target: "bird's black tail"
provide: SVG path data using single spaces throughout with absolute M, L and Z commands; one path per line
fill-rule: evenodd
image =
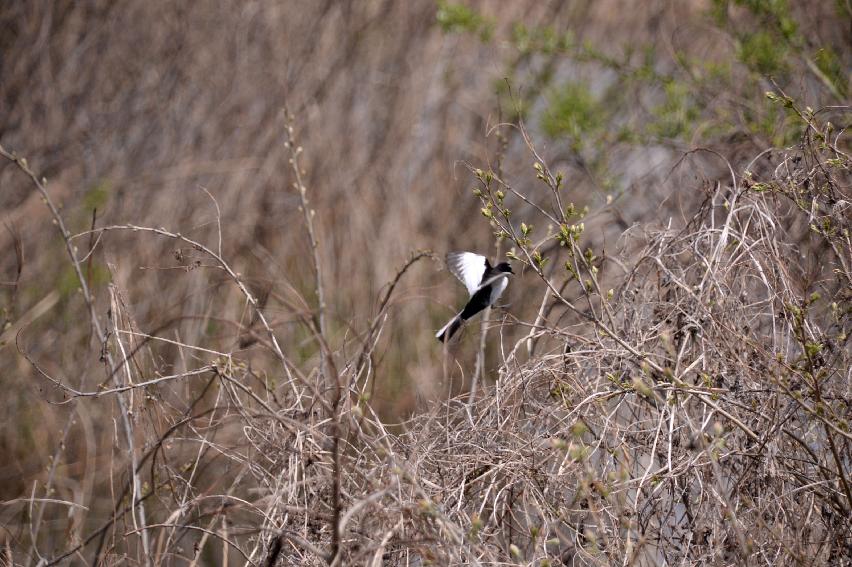
M 459 313 L 452 319 L 435 335 L 439 342 L 448 342 L 461 326 L 463 321 Z

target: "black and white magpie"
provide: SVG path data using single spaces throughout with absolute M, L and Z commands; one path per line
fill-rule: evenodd
M 446 261 L 449 271 L 464 284 L 470 294 L 470 298 L 465 307 L 446 324 L 442 329 L 437 332 L 436 337 L 440 342 L 447 342 L 456 333 L 463 323 L 487 307 L 492 306 L 507 287 L 509 276 L 514 274 L 510 265 L 506 262 L 502 262 L 493 267 L 485 256 L 469 252 L 456 252 L 447 254 Z

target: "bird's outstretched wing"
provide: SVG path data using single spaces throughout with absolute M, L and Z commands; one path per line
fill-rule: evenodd
M 449 270 L 455 276 L 464 284 L 470 294 L 473 295 L 480 285 L 487 266 L 487 260 L 485 256 L 469 252 L 454 252 L 446 254 L 446 262 Z

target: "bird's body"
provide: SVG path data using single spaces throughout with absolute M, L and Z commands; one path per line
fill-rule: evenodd
M 486 308 L 492 306 L 499 298 L 505 290 L 508 284 L 508 277 L 513 274 L 510 264 L 503 262 L 493 268 L 487 258 L 481 255 L 468 252 L 447 254 L 447 265 L 449 269 L 466 287 L 470 295 L 470 299 L 462 310 L 447 323 L 436 335 L 439 341 L 446 342 L 456 333 L 464 322 Z

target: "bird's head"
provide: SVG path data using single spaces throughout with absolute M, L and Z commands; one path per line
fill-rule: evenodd
M 514 275 L 514 273 L 511 266 L 508 262 L 500 262 L 495 268 L 497 271 L 502 272 L 508 273 Z

